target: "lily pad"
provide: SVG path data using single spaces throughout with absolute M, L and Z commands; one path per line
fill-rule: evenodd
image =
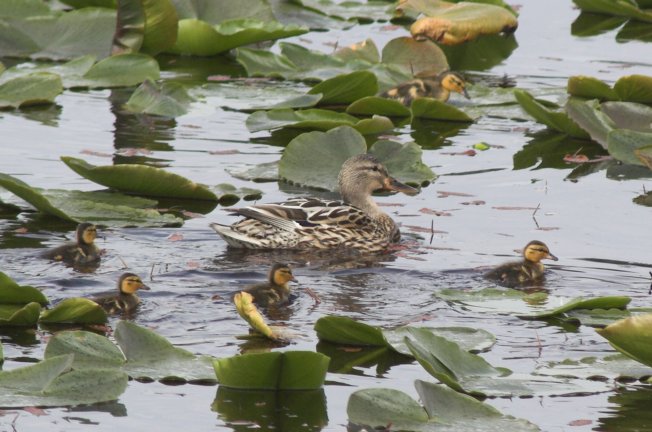
M 495 344 L 496 340 L 495 336 L 486 330 L 467 327 L 421 327 L 403 326 L 395 329 L 387 329 L 383 330 L 383 336 L 392 349 L 404 355 L 410 356 L 412 355 L 409 349 L 405 344 L 405 338 L 411 338 L 412 334 L 409 330 L 416 327 L 420 331 L 426 331 L 454 342 L 459 345 L 461 349 L 474 353 L 488 351 Z
M 295 111 L 291 109 L 275 109 L 270 111 L 259 111 L 255 112 L 248 117 L 246 121 L 247 128 L 252 132 L 256 132 L 264 130 L 272 130 L 282 128 L 317 130 L 325 131 L 342 126 L 350 126 L 364 134 L 376 134 L 390 130 L 395 128 L 391 120 L 382 116 L 375 116 L 370 119 L 360 119 L 345 113 L 338 113 L 330 110 L 316 109 L 299 110 Z
M 226 170 L 229 174 L 238 179 L 259 182 L 270 182 L 279 180 L 278 169 L 278 161 L 273 161 L 252 166 L 239 168 L 228 169 Z
M 646 165 L 637 154 L 636 151 L 643 150 L 648 147 L 652 141 L 652 133 L 641 132 L 624 129 L 615 129 L 608 134 L 607 141 L 607 149 L 613 157 L 625 163 L 637 165 Z
M 639 379 L 652 376 L 652 368 L 644 365 L 622 354 L 614 354 L 602 358 L 590 357 L 583 358 L 579 360 L 568 359 L 557 362 L 548 362 L 536 368 L 535 374 L 549 376 L 556 376 L 571 377 L 587 379 Z
M 212 358 L 205 356 L 198 357 L 186 350 L 173 346 L 168 340 L 153 332 L 128 321 L 120 321 L 115 328 L 115 338 L 127 360 L 124 369 L 132 378 L 144 378 L 156 380 L 195 381 L 213 382 L 215 377 L 212 368 Z
M 635 360 L 648 366 L 652 366 L 652 314 L 646 314 L 631 317 L 618 321 L 602 329 L 596 329 L 597 333 L 609 341 L 613 347 L 627 356 Z
M 366 152 L 367 146 L 363 136 L 352 128 L 346 126 L 342 126 L 326 132 L 312 132 L 300 135 L 291 141 L 284 152 L 279 165 L 279 174 L 281 178 L 294 183 L 306 186 L 335 191 L 337 187 L 337 179 L 342 163 L 351 156 Z M 421 155 L 420 149 L 413 143 L 403 144 L 384 141 L 379 141 L 371 147 L 370 152 L 376 155 L 383 163 L 387 162 L 389 172 L 399 180 L 421 184 L 432 180 L 436 177 L 434 173 L 420 161 Z
M 473 119 L 468 115 L 459 109 L 451 105 L 433 98 L 420 97 L 413 100 L 411 107 L 413 117 L 419 118 L 446 121 L 465 122 L 473 122 Z
M 647 22 L 652 22 L 652 13 L 643 10 L 633 1 L 615 1 L 617 2 L 601 0 L 573 0 L 574 3 L 581 9 L 586 12 L 614 15 L 628 17 Z
M 308 390 L 321 388 L 324 382 L 330 358 L 319 353 L 304 351 L 288 351 L 284 352 L 276 352 L 248 354 L 214 360 L 214 368 L 220 385 L 233 388 L 277 390 Z
M 294 0 L 294 3 L 300 4 L 305 8 L 312 11 L 342 20 L 357 20 L 361 22 L 367 23 L 375 21 L 388 21 L 391 16 L 391 6 L 382 0 L 362 1 L 358 0 L 354 1 L 337 2 L 332 0 Z
M 382 53 L 382 63 L 399 67 L 410 77 L 423 73 L 436 74 L 444 71 L 450 69 L 446 54 L 438 45 L 429 40 L 422 40 L 420 41 L 410 37 L 401 37 L 390 40 L 383 48 Z
M 390 424 L 398 430 L 413 431 L 437 431 L 476 432 L 506 430 L 518 432 L 523 431 L 539 431 L 538 427 L 526 421 L 504 415 L 494 408 L 469 396 L 461 394 L 444 386 L 417 380 L 415 384 L 420 399 L 424 405 L 423 407 L 408 395 L 398 390 L 379 388 L 358 390 L 350 396 L 347 406 L 347 412 L 350 423 L 367 426 L 371 429 L 378 429 Z
M 369 96 L 357 100 L 347 107 L 346 112 L 353 115 L 379 115 L 387 117 L 411 117 L 412 113 L 410 109 L 405 106 L 397 100 L 374 96 Z
M 417 20 L 410 28 L 410 32 L 415 39 L 427 38 L 441 43 L 445 45 L 454 45 L 473 40 L 482 35 L 489 35 L 507 32 L 511 33 L 517 28 L 518 22 L 514 14 L 502 7 L 493 5 L 470 2 L 450 3 L 442 1 L 431 3 L 422 11 L 426 16 Z M 403 8 L 407 6 L 402 3 L 398 8 Z M 409 0 L 403 3 L 411 4 Z
M 92 332 L 76 330 L 74 331 L 62 331 L 58 332 L 51 337 L 46 346 L 44 354 L 45 359 L 62 355 L 70 354 L 74 354 L 74 360 L 71 366 L 74 369 L 86 369 L 99 367 L 106 368 L 119 368 L 123 367 L 126 361 L 124 356 L 118 347 L 106 337 Z
M 143 199 L 116 194 L 108 194 L 100 192 L 89 192 L 50 190 L 42 192 L 11 176 L 0 173 L 0 186 L 10 191 L 33 206 L 41 212 L 61 219 L 78 223 L 84 221 L 110 226 L 168 226 L 181 225 L 183 220 L 168 214 L 162 215 L 154 209 L 143 209 Z M 155 202 L 147 201 L 150 205 Z
M 581 76 L 570 77 L 568 83 L 567 90 L 570 95 L 585 98 L 613 101 L 620 100 L 618 101 L 634 102 L 646 104 L 652 104 L 652 76 L 640 75 L 630 75 L 619 78 L 612 88 L 607 84 L 593 77 Z
M 328 105 L 349 104 L 364 97 L 375 95 L 378 91 L 378 86 L 376 76 L 372 73 L 368 71 L 359 71 L 348 74 L 339 75 L 323 81 L 312 88 L 307 94 L 322 94 L 322 98 L 319 102 L 320 105 Z
M 116 31 L 114 36 L 112 54 L 141 51 L 153 55 L 171 48 L 177 39 L 178 23 L 178 16 L 173 3 L 169 0 L 139 0 L 139 1 L 117 2 L 117 24 Z
M 60 76 L 54 74 L 45 72 L 36 72 L 20 77 L 14 78 L 0 84 L 0 108 L 6 108 L 11 107 L 16 108 L 33 105 L 42 104 L 53 103 L 55 98 L 64 91 Z
M 587 132 L 593 140 L 597 142 L 606 149 L 607 147 L 607 139 L 608 133 L 616 127 L 612 119 L 599 109 L 599 103 L 595 100 L 584 101 L 572 98 L 567 102 L 566 109 L 569 117 L 578 125 Z
M 347 317 L 339 316 L 325 316 L 317 320 L 314 327 L 319 339 L 333 343 L 339 344 L 361 346 L 387 346 L 388 344 L 380 328 L 368 325 Z
M 65 299 L 58 303 L 51 309 L 45 310 L 41 315 L 39 322 L 47 324 L 104 324 L 108 320 L 107 315 L 103 308 L 94 301 L 84 298 L 77 297 Z
M 70 371 L 74 355 L 69 354 L 49 358 L 36 364 L 7 371 L 0 372 L 0 405 L 5 407 L 48 406 L 61 406 L 85 404 L 90 404 L 117 399 L 127 387 L 128 378 L 126 374 L 120 370 L 98 368 Z
M 518 89 L 514 91 L 514 96 L 523 109 L 536 120 L 554 130 L 578 138 L 588 138 L 589 136 L 586 132 L 570 119 L 566 113 L 558 111 L 551 110 L 542 104 L 526 91 Z
M 46 296 L 38 289 L 30 286 L 20 286 L 7 275 L 0 271 L 0 304 L 23 305 L 34 302 L 43 305 L 47 305 L 49 302 Z
M 614 308 L 623 309 L 631 302 L 631 298 L 626 296 L 605 296 L 590 299 L 578 298 L 571 299 L 560 297 L 548 297 L 550 304 L 553 300 L 560 305 L 556 307 L 532 314 L 518 315 L 519 318 L 526 319 L 542 319 L 547 318 L 567 312 L 576 309 L 607 309 Z
M 136 89 L 124 107 L 129 111 L 136 113 L 143 113 L 169 117 L 176 117 L 187 113 L 189 104 L 194 100 L 187 92 L 184 86 L 178 83 L 172 82 L 166 82 L 158 86 L 150 80 L 147 80 Z
M 35 301 L 24 305 L 6 304 L 0 304 L 0 327 L 4 326 L 19 327 L 31 327 L 36 326 L 41 309 L 41 305 Z
M 69 157 L 61 157 L 62 161 L 81 176 L 101 185 L 126 192 L 150 196 L 172 198 L 218 201 L 218 197 L 206 187 L 193 182 L 179 175 L 157 168 L 145 165 L 127 164 L 104 166 L 94 166 L 80 159 Z

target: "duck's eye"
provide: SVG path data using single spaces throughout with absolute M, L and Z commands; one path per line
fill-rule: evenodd
M 378 172 L 379 170 L 378 166 L 373 166 L 372 169 L 373 171 Z

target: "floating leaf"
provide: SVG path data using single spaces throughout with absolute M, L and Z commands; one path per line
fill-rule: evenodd
M 591 357 L 583 358 L 579 360 L 567 359 L 562 361 L 548 362 L 536 368 L 535 373 L 540 375 L 551 376 L 573 377 L 587 379 L 640 379 L 644 377 L 652 376 L 652 368 L 645 366 L 638 362 L 628 357 L 621 354 L 616 354 L 601 358 Z
M 522 315 L 517 315 L 523 319 L 540 319 L 547 318 L 567 312 L 574 309 L 607 309 L 614 308 L 623 309 L 631 302 L 631 298 L 626 296 L 605 296 L 590 299 L 578 298 L 571 299 L 560 297 L 549 297 L 549 303 L 553 300 L 560 305 L 553 308 L 532 314 Z
M 4 304 L 0 304 L 0 326 L 23 327 L 29 327 L 36 326 L 41 309 L 41 305 L 35 301 L 24 305 Z
M 147 80 L 157 80 L 160 76 L 160 72 L 158 64 L 156 60 L 149 56 L 144 54 L 120 54 L 101 60 L 91 67 L 85 74 L 80 77 L 71 76 L 64 79 L 64 83 L 66 87 L 110 88 L 135 86 Z
M 179 19 L 173 2 L 169 0 L 142 0 L 144 14 L 145 16 L 145 30 L 143 35 L 143 39 L 140 51 L 151 55 L 155 55 L 172 47 L 177 39 L 178 33 L 178 23 Z M 122 7 L 123 2 L 118 2 L 120 7 Z
M 347 317 L 339 316 L 325 316 L 317 320 L 314 327 L 319 339 L 333 343 L 340 344 L 362 346 L 386 346 L 388 345 L 381 329 L 377 327 L 370 326 Z
M 366 23 L 379 20 L 384 21 L 388 20 L 390 17 L 391 6 L 386 2 L 377 0 L 373 1 L 354 1 L 338 2 L 330 0 L 295 0 L 293 1 L 312 11 L 329 16 L 344 20 L 358 19 L 356 20 Z
M 652 22 L 652 13 L 647 12 L 640 9 L 635 2 L 626 0 L 615 1 L 595 0 L 573 0 L 574 3 L 581 9 L 586 12 L 623 16 L 636 19 L 647 22 Z
M 258 332 L 268 338 L 274 340 L 278 338 L 267 324 L 261 313 L 258 310 L 256 306 L 253 302 L 253 297 L 250 293 L 242 291 L 244 292 L 239 292 L 234 295 L 233 300 L 238 314 L 250 325 L 252 329 Z
M 178 83 L 172 82 L 166 82 L 158 86 L 150 80 L 147 80 L 136 89 L 125 105 L 126 109 L 132 112 L 150 114 L 169 117 L 176 117 L 187 113 L 188 107 L 193 98 L 187 92 L 184 86 Z
M 597 100 L 584 101 L 572 98 L 567 102 L 566 109 L 569 117 L 578 125 L 587 132 L 593 140 L 597 142 L 606 149 L 607 147 L 607 139 L 608 133 L 616 127 L 612 119 L 600 110 Z
M 370 119 L 362 119 L 362 120 L 345 113 L 338 113 L 330 110 L 316 109 L 299 110 L 295 111 L 290 109 L 276 109 L 269 111 L 259 111 L 255 112 L 248 117 L 246 121 L 247 128 L 252 132 L 277 129 L 286 127 L 296 129 L 319 130 L 324 131 L 346 125 L 357 129 L 360 133 L 367 134 L 376 134 L 393 129 L 394 125 L 388 118 L 380 116 L 375 116 Z
M 273 161 L 260 164 L 250 167 L 227 169 L 227 172 L 234 177 L 243 180 L 247 180 L 257 182 L 263 182 L 276 181 L 279 179 L 278 170 L 278 161 Z
M 531 95 L 527 92 L 522 90 L 514 90 L 514 95 L 521 106 L 525 111 L 539 122 L 558 132 L 564 133 L 577 138 L 588 138 L 588 134 L 569 118 L 567 114 L 562 112 L 553 111 L 547 108 L 540 103 Z
M 568 83 L 567 92 L 573 96 L 586 98 L 613 101 L 617 100 L 647 104 L 652 104 L 652 77 L 644 75 L 630 75 L 619 78 L 612 88 L 607 84 L 593 77 L 581 76 L 570 77 Z
M 305 390 L 321 388 L 324 382 L 328 366 L 329 359 L 322 354 L 305 351 L 287 351 L 252 354 L 247 354 L 214 360 L 214 366 L 216 375 L 221 386 L 236 388 L 278 390 Z
M 618 95 L 610 86 L 597 78 L 586 76 L 572 76 L 568 79 L 567 92 L 572 96 L 589 99 L 610 100 L 618 100 Z
M 47 324 L 102 324 L 106 323 L 108 319 L 106 313 L 102 307 L 94 301 L 84 298 L 77 297 L 65 299 L 58 303 L 51 309 L 42 312 L 39 322 Z
M 210 382 L 215 380 L 212 368 L 212 359 L 206 356 L 198 357 L 187 351 L 173 346 L 168 340 L 153 332 L 128 321 L 120 321 L 115 328 L 115 338 L 127 360 L 124 370 L 133 378 L 146 378 L 156 380 L 174 380 L 191 381 L 198 380 Z
M 0 403 L 3 407 L 50 406 L 59 406 L 89 404 L 117 399 L 126 390 L 128 378 L 126 374 L 120 370 L 95 368 L 82 370 L 69 371 L 73 361 L 73 355 L 68 354 L 49 358 L 33 365 L 6 371 L 0 372 Z
M 49 302 L 46 296 L 39 289 L 29 286 L 20 286 L 8 276 L 4 273 L 0 271 L 0 304 L 22 305 L 33 302 L 43 305 L 47 305 Z
M 412 356 L 411 352 L 405 344 L 405 338 L 412 338 L 411 328 L 417 328 L 421 332 L 430 332 L 435 335 L 445 338 L 459 345 L 462 350 L 476 353 L 489 350 L 495 343 L 496 339 L 494 335 L 485 330 L 466 327 L 421 327 L 404 326 L 394 329 L 387 329 L 383 330 L 383 335 L 386 341 L 390 344 L 392 349 L 404 355 Z
M 218 197 L 204 186 L 195 183 L 179 175 L 157 168 L 145 165 L 127 164 L 104 166 L 94 166 L 80 159 L 69 157 L 61 157 L 62 161 L 81 176 L 101 185 L 126 192 L 158 197 L 217 201 Z
M 0 108 L 5 108 L 9 107 L 18 108 L 24 106 L 53 103 L 56 96 L 62 93 L 63 89 L 61 78 L 57 75 L 45 72 L 36 72 L 28 75 L 11 79 L 0 84 Z
M 368 71 L 359 71 L 348 74 L 340 75 L 323 81 L 312 88 L 307 94 L 323 94 L 319 104 L 322 105 L 327 105 L 348 104 L 367 96 L 375 95 L 378 91 L 377 80 L 374 74 Z
M 428 6 L 424 12 L 426 16 L 417 20 L 410 28 L 410 32 L 415 39 L 427 38 L 441 43 L 445 45 L 454 45 L 475 39 L 482 35 L 489 35 L 514 31 L 518 25 L 516 17 L 506 9 L 498 6 L 471 2 L 449 3 L 441 1 Z M 401 4 L 398 8 L 404 8 L 405 4 Z
M 411 110 L 398 101 L 396 100 L 374 96 L 369 96 L 357 100 L 347 107 L 346 112 L 353 115 L 379 115 L 387 117 L 410 117 L 412 114 Z
M 652 366 L 652 314 L 646 314 L 631 317 L 618 321 L 602 329 L 595 329 L 599 334 L 610 342 L 613 347 L 627 356 L 648 366 Z
M 444 71 L 450 68 L 446 55 L 438 45 L 429 40 L 418 41 L 410 37 L 400 37 L 391 40 L 386 44 L 382 51 L 382 62 L 385 64 L 399 66 L 410 77 L 425 72 L 431 74 L 436 74 Z
M 645 165 L 643 161 L 637 156 L 636 151 L 648 147 L 652 141 L 652 132 L 641 132 L 625 129 L 616 129 L 608 133 L 607 140 L 607 149 L 614 158 L 628 164 L 641 165 Z
M 422 161 L 422 151 L 420 146 L 413 142 L 404 143 L 388 140 L 379 140 L 370 148 L 369 152 L 378 158 L 385 166 L 392 176 L 403 182 L 418 185 L 416 186 L 426 185 L 436 178 L 436 174 L 427 166 Z
M 420 97 L 413 100 L 411 106 L 412 115 L 416 118 L 420 118 L 445 121 L 468 122 L 473 122 L 473 119 L 467 115 L 467 114 L 451 105 L 433 98 Z
M 87 331 L 77 331 L 64 331 L 58 332 L 51 337 L 47 344 L 44 354 L 45 359 L 67 354 L 74 354 L 74 360 L 71 366 L 74 369 L 86 369 L 99 367 L 106 368 L 119 368 L 123 366 L 126 361 L 122 353 L 117 346 L 106 337 Z

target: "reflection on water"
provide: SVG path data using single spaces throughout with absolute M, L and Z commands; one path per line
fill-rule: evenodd
M 323 389 L 306 391 L 270 391 L 242 390 L 232 389 L 221 386 L 217 390 L 216 396 L 211 409 L 219 414 L 220 419 L 235 431 L 245 431 L 253 429 L 287 431 L 318 431 L 328 424 L 328 419 L 326 407 L 326 399 Z
M 316 345 L 316 351 L 329 357 L 330 361 L 328 371 L 332 373 L 342 374 L 365 375 L 368 373 L 363 369 L 369 369 L 375 367 L 375 376 L 380 377 L 384 377 L 391 367 L 403 364 L 409 364 L 414 362 L 413 358 L 398 353 L 386 347 L 367 347 L 339 345 L 321 341 Z
M 648 387 L 639 387 L 635 386 L 616 390 L 614 395 L 610 396 L 607 400 L 613 405 L 600 413 L 606 416 L 601 416 L 598 420 L 598 424 L 593 430 L 597 431 L 612 432 L 638 432 L 652 430 L 652 410 L 650 410 L 650 402 L 652 399 L 652 390 Z

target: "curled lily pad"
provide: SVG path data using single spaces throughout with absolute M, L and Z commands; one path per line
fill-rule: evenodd
M 30 303 L 21 305 L 9 304 L 0 304 L 0 326 L 23 327 L 28 327 L 35 326 L 38 321 L 38 318 L 41 311 L 41 305 L 35 301 Z
M 607 147 L 607 139 L 608 133 L 616 127 L 612 119 L 599 109 L 599 103 L 595 100 L 585 101 L 574 98 L 570 98 L 565 107 L 569 117 L 578 125 L 588 133 L 593 140 L 597 142 L 606 149 Z
M 117 7 L 118 19 L 113 44 L 112 54 L 141 51 L 153 55 L 172 47 L 177 39 L 178 19 L 176 10 L 171 0 L 137 0 L 139 1 L 118 2 Z M 115 0 L 102 0 L 106 1 L 113 1 L 115 6 Z
M 144 378 L 156 380 L 199 381 L 211 382 L 215 380 L 212 368 L 212 359 L 207 356 L 196 356 L 188 351 L 174 346 L 166 339 L 150 330 L 146 329 L 128 321 L 120 321 L 115 328 L 115 338 L 126 358 L 127 362 L 123 368 L 132 378 Z
M 7 275 L 0 271 L 0 304 L 22 305 L 33 302 L 43 305 L 47 305 L 49 302 L 45 295 L 39 289 L 29 286 L 20 286 Z
M 69 371 L 73 361 L 73 355 L 69 354 L 49 358 L 36 364 L 7 371 L 0 372 L 0 405 L 7 407 L 44 406 L 59 406 L 89 404 L 117 399 L 123 393 L 127 386 L 128 378 L 126 374 L 120 370 L 98 368 Z
M 10 107 L 17 108 L 24 106 L 52 103 L 57 96 L 62 93 L 63 89 L 61 78 L 55 74 L 44 72 L 35 72 L 27 75 L 11 79 L 0 84 L 0 108 L 6 108 Z
M 256 331 L 270 339 L 277 339 L 277 336 L 267 324 L 253 302 L 253 298 L 251 294 L 247 292 L 240 292 L 235 295 L 233 300 L 239 315 Z
M 218 197 L 206 187 L 193 182 L 179 175 L 157 168 L 144 165 L 126 164 L 107 166 L 94 166 L 80 159 L 69 157 L 61 157 L 62 161 L 81 176 L 95 182 L 114 189 L 137 194 L 160 197 L 217 201 Z
M 642 315 L 634 316 L 616 322 L 602 329 L 595 329 L 599 334 L 610 342 L 613 347 L 627 356 L 648 366 L 652 366 L 652 314 L 646 314 Z
M 255 112 L 248 117 L 246 121 L 247 128 L 252 132 L 277 129 L 286 127 L 288 128 L 314 130 L 328 130 L 345 125 L 353 127 L 363 134 L 376 134 L 390 130 L 394 127 L 392 121 L 385 117 L 381 116 L 375 116 L 370 119 L 360 119 L 345 113 L 339 113 L 329 110 L 317 109 L 299 110 L 295 111 L 290 109 L 275 109 L 270 111 L 259 111 Z
M 411 107 L 412 117 L 445 121 L 472 122 L 473 120 L 471 117 L 459 109 L 447 103 L 431 98 L 420 97 L 413 100 Z
M 41 315 L 39 322 L 47 324 L 104 324 L 108 320 L 107 315 L 103 308 L 95 302 L 89 299 L 76 297 L 62 300 L 51 309 L 45 310 Z
M 488 35 L 514 31 L 518 25 L 515 15 L 506 9 L 495 5 L 470 2 L 451 3 L 439 1 L 429 5 L 422 11 L 426 16 L 417 20 L 409 29 L 415 39 L 426 38 L 437 41 L 446 45 L 454 45 L 472 40 L 482 35 Z M 398 7 L 403 8 L 411 4 L 410 0 Z
M 169 117 L 176 117 L 187 113 L 189 104 L 194 100 L 188 93 L 182 84 L 171 82 L 166 82 L 158 86 L 152 80 L 147 80 L 136 89 L 128 101 L 125 105 L 126 109 L 132 112 L 150 114 Z
M 630 75 L 619 78 L 612 88 L 607 84 L 593 77 L 581 76 L 569 77 L 567 89 L 570 95 L 585 98 L 614 101 L 618 100 L 629 102 L 634 102 L 646 104 L 652 104 L 652 76 L 640 75 Z
M 514 90 L 514 95 L 521 106 L 525 111 L 539 122 L 549 127 L 549 128 L 568 135 L 579 138 L 588 138 L 588 134 L 568 117 L 567 113 L 551 110 L 543 105 L 527 92 L 522 90 Z
M 248 354 L 214 360 L 214 368 L 220 385 L 233 388 L 277 390 L 302 390 L 319 389 L 323 385 L 328 367 L 329 358 L 323 354 L 305 351 L 286 351 L 255 354 Z

